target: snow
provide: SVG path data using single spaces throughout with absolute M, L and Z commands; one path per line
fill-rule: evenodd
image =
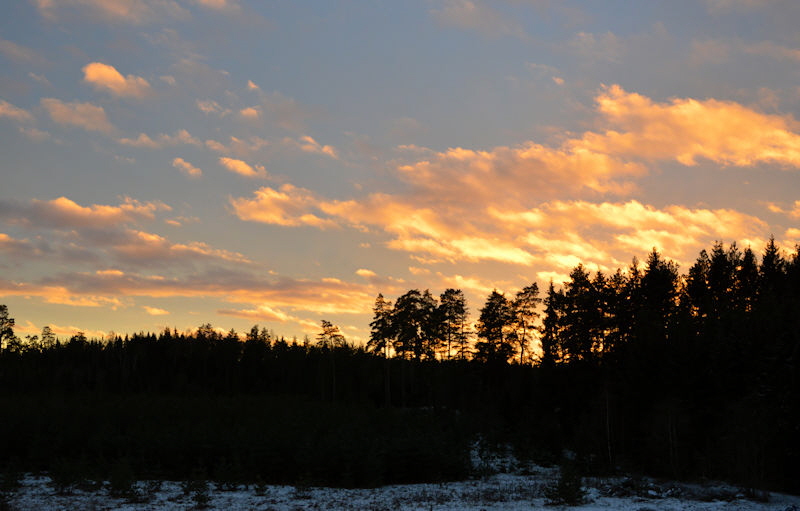
M 207 509 L 232 511 L 251 510 L 295 511 L 304 509 L 453 511 L 458 510 L 519 510 L 540 509 L 546 506 L 545 488 L 555 482 L 557 468 L 530 467 L 526 475 L 502 473 L 465 481 L 436 484 L 395 485 L 372 489 L 348 489 L 284 486 L 272 485 L 224 490 L 211 483 L 207 495 Z M 665 511 L 669 510 L 712 511 L 736 510 L 747 511 L 800 511 L 800 497 L 770 493 L 767 502 L 749 501 L 737 488 L 722 484 L 657 483 L 651 480 L 637 480 L 632 485 L 630 478 L 585 478 L 583 488 L 586 494 L 584 503 L 576 506 L 547 506 L 551 509 L 645 511 Z M 51 487 L 49 478 L 41 475 L 25 475 L 19 488 L 5 496 L 11 510 L 31 510 L 54 511 L 79 509 L 86 510 L 182 510 L 197 509 L 197 492 L 186 494 L 182 482 L 137 482 L 135 488 L 140 497 L 129 499 L 110 496 L 106 484 L 97 484 L 95 488 L 74 489 L 68 494 L 59 494 Z
M 800 511 L 800 497 L 774 493 L 761 492 L 759 500 L 748 499 L 748 492 L 729 484 L 712 482 L 690 483 L 663 481 L 642 477 L 586 477 L 582 479 L 583 501 L 580 505 L 551 505 L 547 496 L 559 478 L 559 468 L 518 462 L 510 448 L 488 447 L 480 438 L 471 449 L 471 461 L 475 477 L 469 480 L 436 484 L 391 485 L 372 489 L 355 489 L 270 485 L 232 487 L 209 482 L 139 481 L 134 484 L 132 494 L 128 498 L 111 495 L 108 482 L 89 482 L 61 493 L 55 490 L 48 476 L 28 474 L 20 479 L 18 488 L 0 494 L 0 509 L 55 511 L 69 510 L 172 511 L 198 509 L 234 511 L 365 510 L 417 510 L 421 511 L 504 510 L 513 511 L 539 509 L 598 511 L 603 510 L 638 511 Z M 565 459 L 573 455 L 565 451 Z

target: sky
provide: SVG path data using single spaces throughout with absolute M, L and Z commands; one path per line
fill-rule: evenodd
M 237 0 L 20 0 L 0 5 L 0 302 L 7 305 L 19 336 L 38 334 L 46 324 L 60 336 L 184 330 L 204 324 L 245 333 L 254 323 L 290 338 L 317 335 L 321 319 L 332 321 L 355 344 L 368 340 L 373 301 L 379 292 L 392 300 L 409 289 L 463 289 L 473 318 L 493 288 L 510 295 L 530 283 L 562 282 L 579 262 L 592 271 L 613 272 L 656 249 L 686 272 L 701 251 L 718 241 L 761 252 L 771 234 L 788 256 L 800 239 L 800 3 L 793 0 L 655 0 L 651 1 L 493 0 L 315 1 L 273 2 Z

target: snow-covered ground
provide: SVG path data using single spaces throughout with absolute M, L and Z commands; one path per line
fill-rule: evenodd
M 111 497 L 107 484 L 96 484 L 94 489 L 77 488 L 63 494 L 54 491 L 48 477 L 28 475 L 21 479 L 21 487 L 6 495 L 4 508 L 0 503 L 0 509 L 53 511 L 58 510 L 186 510 L 201 508 L 231 511 L 244 510 L 271 510 L 292 511 L 310 509 L 375 510 L 497 510 L 562 509 L 635 511 L 684 510 L 800 511 L 800 497 L 771 493 L 766 502 L 749 501 L 743 492 L 732 486 L 721 484 L 658 483 L 652 480 L 623 478 L 603 479 L 585 478 L 583 487 L 585 494 L 584 503 L 573 506 L 547 506 L 546 489 L 556 481 L 558 469 L 531 467 L 522 474 L 495 474 L 467 481 L 438 484 L 396 485 L 373 489 L 341 489 L 268 485 L 224 490 L 212 484 L 191 488 L 179 482 L 139 482 L 134 486 L 135 494 L 129 498 Z

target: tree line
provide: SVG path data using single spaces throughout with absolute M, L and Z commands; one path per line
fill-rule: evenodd
M 618 355 L 632 345 L 653 345 L 697 339 L 709 344 L 724 343 L 731 353 L 742 353 L 744 338 L 751 343 L 764 334 L 763 330 L 752 331 L 751 326 L 765 321 L 777 330 L 790 326 L 774 320 L 785 319 L 800 292 L 800 259 L 797 252 L 788 259 L 783 256 L 771 238 L 764 250 L 761 264 L 751 248 L 740 250 L 734 242 L 726 249 L 721 242 L 716 242 L 710 252 L 703 250 L 686 275 L 681 275 L 676 264 L 653 249 L 643 266 L 635 259 L 629 267 L 609 274 L 599 271 L 593 275 L 580 263 L 571 271 L 568 280 L 557 288 L 552 281 L 542 297 L 536 282 L 525 287 L 510 298 L 495 290 L 489 294 L 474 325 L 469 323 L 469 312 L 463 292 L 458 289 L 447 289 L 436 299 L 429 290 L 410 289 L 393 303 L 379 293 L 374 303 L 368 351 L 386 356 L 416 359 L 473 359 L 486 362 L 513 362 L 549 366 L 581 361 L 603 362 Z
M 550 283 L 542 294 L 535 282 L 510 296 L 492 290 L 473 322 L 462 291 L 448 288 L 436 298 L 430 291 L 410 290 L 391 302 L 379 294 L 374 303 L 370 340 L 364 348 L 351 345 L 332 322 L 323 321 L 317 339 L 287 340 L 257 325 L 242 337 L 232 330 L 222 334 L 206 323 L 193 332 L 161 331 L 93 341 L 80 333 L 62 341 L 45 330 L 40 337 L 18 340 L 6 307 L 0 307 L 0 396 L 11 420 L 0 421 L 0 451 L 21 460 L 21 465 L 41 469 L 63 459 L 86 459 L 91 463 L 126 457 L 138 467 L 161 467 L 171 475 L 200 463 L 210 475 L 230 468 L 232 451 L 241 472 L 284 483 L 290 477 L 306 477 L 316 483 L 356 485 L 463 477 L 469 470 L 469 448 L 475 438 L 512 448 L 520 459 L 557 463 L 565 448 L 573 452 L 584 473 L 607 473 L 622 470 L 679 478 L 717 477 L 753 487 L 800 491 L 800 366 L 800 254 L 784 255 L 771 239 L 758 257 L 751 249 L 718 243 L 701 252 L 686 273 L 654 249 L 645 261 L 607 274 L 576 266 L 561 287 Z M 219 421 L 230 399 L 242 406 L 235 412 L 240 445 Z M 207 410 L 206 422 L 195 414 L 182 423 L 170 409 Z M 337 420 L 334 433 L 318 422 L 321 410 Z M 308 457 L 289 462 L 298 445 Z M 96 427 L 105 435 L 102 441 L 84 432 Z M 116 407 L 117 399 L 132 403 L 133 412 Z M 71 414 L 62 409 L 66 401 L 79 403 Z M 188 433 L 182 437 L 174 435 L 175 421 Z M 347 475 L 337 471 L 337 459 L 349 467 Z M 69 441 L 58 440 L 68 431 Z

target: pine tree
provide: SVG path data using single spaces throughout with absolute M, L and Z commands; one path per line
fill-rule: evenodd
M 563 314 L 563 296 L 560 291 L 556 291 L 551 279 L 548 289 L 547 294 L 543 301 L 545 306 L 544 315 L 542 323 L 541 350 L 542 350 L 541 363 L 542 367 L 551 367 L 562 360 L 560 347 L 561 337 L 561 321 Z
M 592 358 L 592 354 L 602 343 L 600 328 L 600 323 L 601 312 L 596 301 L 596 294 L 588 273 L 580 263 L 570 274 L 570 281 L 566 283 L 564 295 L 563 338 L 563 346 L 566 357 L 570 362 L 580 360 L 588 360 Z
M 468 313 L 464 293 L 460 290 L 451 288 L 446 290 L 440 295 L 439 302 L 438 314 L 441 325 L 441 335 L 444 341 L 445 347 L 445 358 L 450 360 L 453 346 L 456 347 L 459 358 L 464 358 L 467 338 L 466 334 Z
M 423 295 L 418 289 L 411 289 L 396 300 L 392 317 L 393 331 L 395 338 L 395 351 L 399 357 L 410 356 L 419 361 L 425 357 L 430 358 L 434 357 L 437 335 L 437 329 L 435 320 L 436 302 L 427 289 Z
M 539 291 L 537 283 L 534 282 L 530 285 L 525 287 L 516 294 L 512 304 L 513 315 L 514 317 L 513 324 L 515 331 L 515 335 L 519 351 L 519 364 L 524 363 L 525 352 L 530 343 L 533 339 L 533 335 L 535 331 L 535 322 L 539 315 L 537 310 L 541 300 L 538 295 Z
M 370 339 L 367 345 L 367 350 L 374 353 L 383 352 L 384 357 L 388 358 L 389 349 L 394 335 L 394 326 L 392 320 L 392 305 L 391 301 L 385 300 L 382 294 L 378 293 L 373 308 L 373 320 L 370 324 Z
M 514 354 L 514 348 L 511 335 L 514 318 L 511 302 L 502 294 L 494 290 L 489 296 L 481 311 L 479 322 L 476 326 L 479 340 L 476 344 L 476 359 L 486 362 L 507 362 Z
M 0 304 L 0 351 L 15 343 L 16 337 L 14 333 L 15 320 L 9 316 L 7 305 Z
M 327 349 L 332 349 L 338 347 L 346 346 L 346 339 L 341 333 L 338 326 L 335 325 L 329 321 L 325 320 L 321 320 L 321 331 L 317 336 L 317 345 Z

